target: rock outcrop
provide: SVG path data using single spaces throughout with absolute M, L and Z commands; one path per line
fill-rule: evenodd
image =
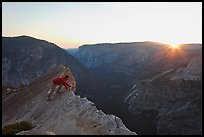
M 199 55 L 195 57 L 189 62 L 190 63 L 186 66 L 188 67 L 178 69 L 175 74 L 171 77 L 171 80 L 177 79 L 192 80 L 201 80 L 202 78 L 202 55 Z
M 22 131 L 16 134 L 17 135 L 57 135 L 55 133 L 51 132 L 44 132 L 36 130 L 31 130 L 29 131 Z
M 51 70 L 37 79 L 29 85 L 24 88 L 15 95 L 13 97 L 3 100 L 2 109 L 2 125 L 4 125 L 24 120 L 32 122 L 35 126 L 33 130 L 45 131 L 49 131 L 54 133 L 57 135 L 105 135 L 136 135 L 136 133 L 128 130 L 121 120 L 121 119 L 113 115 L 107 115 L 100 110 L 97 109 L 93 102 L 79 96 L 75 95 L 72 91 L 68 92 L 64 89 L 62 89 L 62 94 L 58 95 L 54 94 L 53 96 L 53 100 L 49 102 L 46 99 L 46 95 L 49 90 L 51 86 L 51 79 L 63 73 L 64 69 L 63 67 L 59 67 Z
M 163 73 L 166 76 L 160 77 L 153 77 L 159 79 L 152 79 L 148 81 L 143 81 L 133 86 L 130 93 L 123 101 L 128 104 L 128 111 L 137 117 L 142 115 L 149 119 L 149 125 L 155 125 L 157 134 L 162 135 L 202 135 L 202 81 L 197 79 L 195 80 L 190 80 L 178 79 L 170 80 L 171 75 L 175 75 L 172 71 L 171 74 Z M 139 119 L 137 123 L 140 123 Z

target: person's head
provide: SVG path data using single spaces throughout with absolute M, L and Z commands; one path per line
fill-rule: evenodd
M 67 76 L 66 74 L 65 79 L 68 80 L 69 78 L 68 74 Z

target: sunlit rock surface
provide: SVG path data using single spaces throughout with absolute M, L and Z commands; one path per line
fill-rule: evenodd
M 131 131 L 127 129 L 121 120 L 117 117 L 113 115 L 105 115 L 102 111 L 97 109 L 93 102 L 75 95 L 72 91 L 68 92 L 63 88 L 62 90 L 62 94 L 59 95 L 55 94 L 53 96 L 53 101 L 46 101 L 46 95 L 49 90 L 51 86 L 51 79 L 60 74 L 64 71 L 64 67 L 59 67 L 54 70 L 55 71 L 51 70 L 33 82 L 15 95 L 11 98 L 6 99 L 1 103 L 3 103 L 2 118 L 2 125 L 8 124 L 23 120 L 31 121 L 35 126 L 34 130 L 47 131 L 53 132 L 57 135 L 136 135 L 136 133 Z

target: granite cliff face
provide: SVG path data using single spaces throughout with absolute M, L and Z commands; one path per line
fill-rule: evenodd
M 202 80 L 202 55 L 197 55 L 199 56 L 196 56 L 191 60 L 187 66 L 187 67 L 182 68 L 178 69 L 175 73 L 176 74 L 171 77 L 172 80 L 177 79 L 192 80 Z
M 43 40 L 41 40 L 26 36 L 21 36 L 17 37 L 2 37 L 2 85 L 5 86 L 10 86 L 18 88 L 19 86 L 23 85 L 27 85 L 40 76 L 48 70 L 57 66 L 62 65 L 69 66 L 75 76 L 75 77 L 77 81 L 79 85 L 80 84 L 80 80 L 83 74 L 81 74 L 83 70 L 83 68 L 78 61 L 65 51 L 56 45 Z
M 189 63 L 186 68 L 179 68 L 176 70 L 171 70 L 167 71 L 148 79 L 140 81 L 130 89 L 130 93 L 123 101 L 128 104 L 128 111 L 134 115 L 139 116 L 146 113 L 150 118 L 149 122 L 153 124 L 156 128 L 157 134 L 164 135 L 168 134 L 173 135 L 198 135 L 202 134 L 202 78 L 202 56 L 195 56 Z M 140 121 L 137 122 L 140 123 Z
M 153 135 L 158 134 L 202 134 L 202 126 L 201 122 L 202 116 L 201 106 L 202 100 L 202 44 L 184 44 L 178 49 L 174 49 L 162 44 L 147 42 L 135 43 L 100 44 L 92 45 L 85 45 L 80 47 L 75 56 L 88 70 L 89 77 L 86 80 L 86 90 L 79 94 L 85 96 L 89 99 L 94 101 L 96 105 L 107 113 L 112 113 L 120 117 L 127 127 L 141 135 L 145 134 L 149 134 Z M 116 107 L 120 105 L 120 109 Z M 186 115 L 183 118 L 182 115 Z
M 149 58 L 154 51 L 160 48 L 165 45 L 161 45 L 150 42 L 134 42 L 132 43 L 119 43 L 109 44 L 109 43 L 90 45 L 84 45 L 80 47 L 79 48 L 76 55 L 74 56 L 87 68 L 93 68 L 109 66 L 109 65 L 118 63 L 118 66 L 124 66 L 124 65 L 128 66 L 132 65 L 131 62 L 139 63 L 144 62 Z
M 160 70 L 164 70 L 164 68 L 158 68 L 158 65 L 156 63 L 148 64 L 151 62 L 152 58 L 158 51 L 167 45 L 164 45 L 152 42 L 136 42 L 134 43 L 122 43 L 108 44 L 84 45 L 79 48 L 75 57 L 79 60 L 87 70 L 86 73 L 87 75 L 84 82 L 86 86 L 86 90 L 79 94 L 88 97 L 95 102 L 99 102 L 99 104 L 103 104 L 103 102 L 108 102 L 114 99 L 112 98 L 115 94 L 126 94 L 129 87 L 132 84 L 137 80 L 136 78 L 142 77 L 145 75 L 149 75 L 150 69 L 154 71 L 150 73 L 154 73 Z M 165 61 L 161 62 L 165 64 Z
M 72 91 L 66 93 L 65 89 L 62 89 L 62 95 L 57 95 L 55 94 L 52 101 L 48 102 L 46 99 L 46 95 L 49 90 L 51 86 L 51 79 L 63 73 L 65 69 L 62 67 L 57 67 L 43 75 L 24 88 L 15 95 L 9 98 L 5 98 L 2 103 L 2 125 L 12 123 L 23 120 L 31 121 L 35 126 L 34 130 L 45 132 L 47 131 L 52 132 L 57 135 L 120 135 L 136 135 L 136 133 L 128 130 L 121 120 L 117 117 L 113 115 L 107 115 L 100 110 L 97 109 L 93 102 L 75 95 Z

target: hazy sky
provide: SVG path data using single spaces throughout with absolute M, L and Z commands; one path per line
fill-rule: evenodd
M 56 44 L 61 47 L 66 48 L 78 47 L 84 44 L 107 43 L 129 42 L 144 41 L 149 41 L 162 42 L 170 44 L 189 43 L 202 43 L 202 2 L 134 2 L 61 2 L 2 2 L 2 36 L 15 36 L 26 35 L 41 39 L 43 39 Z

